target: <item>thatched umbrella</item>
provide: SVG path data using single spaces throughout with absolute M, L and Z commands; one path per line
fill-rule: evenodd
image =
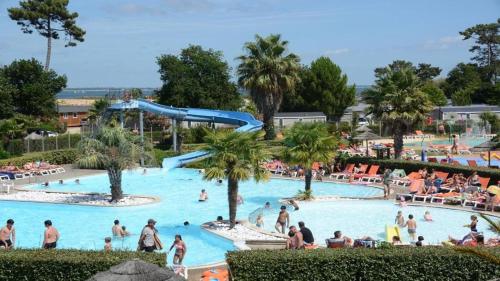
M 354 131 L 359 132 L 370 132 L 372 131 L 367 125 L 363 125 L 359 127 Z
M 382 138 L 376 134 L 373 133 L 368 131 L 366 131 L 362 133 L 353 138 L 353 139 L 357 140 L 366 141 L 366 153 L 368 157 L 369 155 L 368 139 L 369 140 L 373 140 Z
M 170 269 L 166 268 L 162 268 L 156 265 L 148 263 L 138 259 L 134 259 L 114 266 L 107 271 L 98 273 L 86 281 L 186 281 L 183 277 L 177 275 Z
M 497 148 L 499 144 L 499 142 L 492 140 L 488 141 L 487 141 L 473 147 L 472 150 L 477 151 L 487 151 L 488 153 L 488 167 L 492 166 L 491 165 L 491 152 L 492 150 Z

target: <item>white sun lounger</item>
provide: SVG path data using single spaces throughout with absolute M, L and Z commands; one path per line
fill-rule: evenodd
M 58 167 L 57 169 L 56 167 L 56 171 L 59 173 L 64 173 L 65 171 L 66 170 L 62 167 Z

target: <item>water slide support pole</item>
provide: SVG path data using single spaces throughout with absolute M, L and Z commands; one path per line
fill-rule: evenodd
M 139 119 L 140 127 L 140 131 L 141 149 L 141 155 L 140 162 L 141 166 L 144 166 L 144 115 L 143 110 L 140 110 Z
M 120 125 L 123 130 L 124 127 L 124 114 L 123 110 L 121 111 L 120 112 Z
M 174 152 L 178 152 L 177 149 L 177 132 L 176 128 L 177 124 L 177 121 L 174 117 L 172 120 L 172 130 L 173 142 Z

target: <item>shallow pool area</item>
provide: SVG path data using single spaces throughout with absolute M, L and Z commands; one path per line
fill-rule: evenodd
M 123 177 L 123 191 L 128 194 L 156 196 L 161 200 L 157 203 L 130 207 L 102 207 L 41 203 L 0 201 L 0 220 L 14 218 L 17 231 L 16 247 L 41 247 L 43 230 L 43 220 L 51 219 L 62 235 L 58 244 L 58 248 L 102 249 L 104 245 L 104 238 L 111 235 L 111 228 L 116 218 L 133 234 L 125 239 L 113 239 L 113 248 L 136 250 L 138 235 L 148 219 L 153 218 L 158 221 L 156 226 L 167 251 L 173 240 L 175 234 L 181 234 L 188 248 L 184 264 L 189 266 L 206 264 L 222 261 L 226 252 L 234 249 L 233 242 L 214 235 L 201 229 L 200 225 L 219 216 L 228 217 L 227 191 L 226 182 L 220 185 L 202 180 L 202 175 L 196 169 L 175 169 L 168 172 L 160 169 L 148 169 L 144 176 L 141 170 L 125 171 Z M 292 223 L 303 220 L 316 236 L 316 240 L 320 245 L 338 229 L 353 238 L 369 235 L 377 239 L 383 238 L 385 224 L 393 224 L 394 217 L 399 208 L 390 201 L 378 200 L 341 199 L 334 201 L 300 202 L 300 211 L 290 211 Z M 304 185 L 303 180 L 272 179 L 268 182 L 256 184 L 252 181 L 241 183 L 239 192 L 245 202 L 238 207 L 238 219 L 248 219 L 249 215 L 269 201 L 272 207 L 271 211 L 264 217 L 266 229 L 273 230 L 281 198 L 294 196 Z M 446 239 L 448 234 L 461 237 L 467 231 L 462 225 L 468 222 L 469 212 L 440 209 L 431 209 L 437 222 L 429 223 L 419 222 L 425 210 L 421 207 L 408 207 L 403 210 L 406 217 L 411 212 L 418 218 L 419 227 L 418 232 L 426 237 L 426 241 L 434 243 Z M 328 196 L 358 198 L 382 196 L 383 191 L 378 188 L 362 185 L 320 182 L 313 182 L 312 186 L 315 196 Z M 47 190 L 109 193 L 109 183 L 106 173 L 80 178 L 80 184 L 76 184 L 73 180 L 67 180 L 63 185 L 52 181 Z M 202 188 L 207 190 L 209 199 L 205 202 L 198 202 L 198 196 Z M 479 228 L 490 236 L 485 227 L 485 223 L 480 223 Z M 38 185 L 31 185 L 32 189 L 45 189 Z M 190 227 L 183 226 L 183 221 L 189 221 Z
M 423 235 L 426 243 L 437 244 L 448 239 L 449 235 L 460 239 L 470 231 L 464 225 L 470 223 L 471 212 L 421 206 L 409 206 L 401 208 L 392 201 L 380 200 L 340 200 L 325 202 L 302 202 L 299 211 L 290 212 L 291 224 L 295 225 L 302 220 L 313 233 L 317 244 L 325 245 L 325 239 L 332 237 L 335 230 L 340 230 L 345 235 L 354 239 L 369 236 L 377 240 L 385 240 L 385 225 L 394 225 L 397 212 L 402 211 L 406 222 L 409 214 L 413 215 L 417 222 L 417 236 Z M 266 216 L 264 221 L 266 230 L 273 230 L 278 212 Z M 493 237 L 494 233 L 489 230 L 485 221 L 481 219 L 477 229 L 485 234 L 486 238 Z M 425 222 L 423 218 L 425 211 L 430 211 L 433 218 L 433 222 Z M 403 242 L 409 242 L 407 228 L 402 228 L 401 232 Z

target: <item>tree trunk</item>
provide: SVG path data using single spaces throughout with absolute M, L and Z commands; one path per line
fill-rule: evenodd
M 309 168 L 305 170 L 305 191 L 307 192 L 311 190 L 312 173 L 312 170 Z
M 403 130 L 402 125 L 398 123 L 394 123 L 394 137 L 393 135 L 394 147 L 395 157 L 396 159 L 400 159 L 402 150 L 403 150 Z
M 48 24 L 48 32 L 49 36 L 47 38 L 47 50 L 45 66 L 45 71 L 48 71 L 49 69 L 50 62 L 51 56 L 51 44 L 52 40 L 51 23 L 49 19 Z
M 268 109 L 264 111 L 263 115 L 263 119 L 265 135 L 265 139 L 268 140 L 272 140 L 275 138 L 274 121 L 274 112 L 272 109 Z
M 229 177 L 228 180 L 228 193 L 229 213 L 230 229 L 234 228 L 234 227 L 236 223 L 237 205 L 238 187 L 238 181 Z
M 121 186 L 121 179 L 122 171 L 114 168 L 115 167 L 111 167 L 107 169 L 108 174 L 110 183 L 111 195 L 111 201 L 117 201 L 122 199 L 123 197 L 123 192 Z

